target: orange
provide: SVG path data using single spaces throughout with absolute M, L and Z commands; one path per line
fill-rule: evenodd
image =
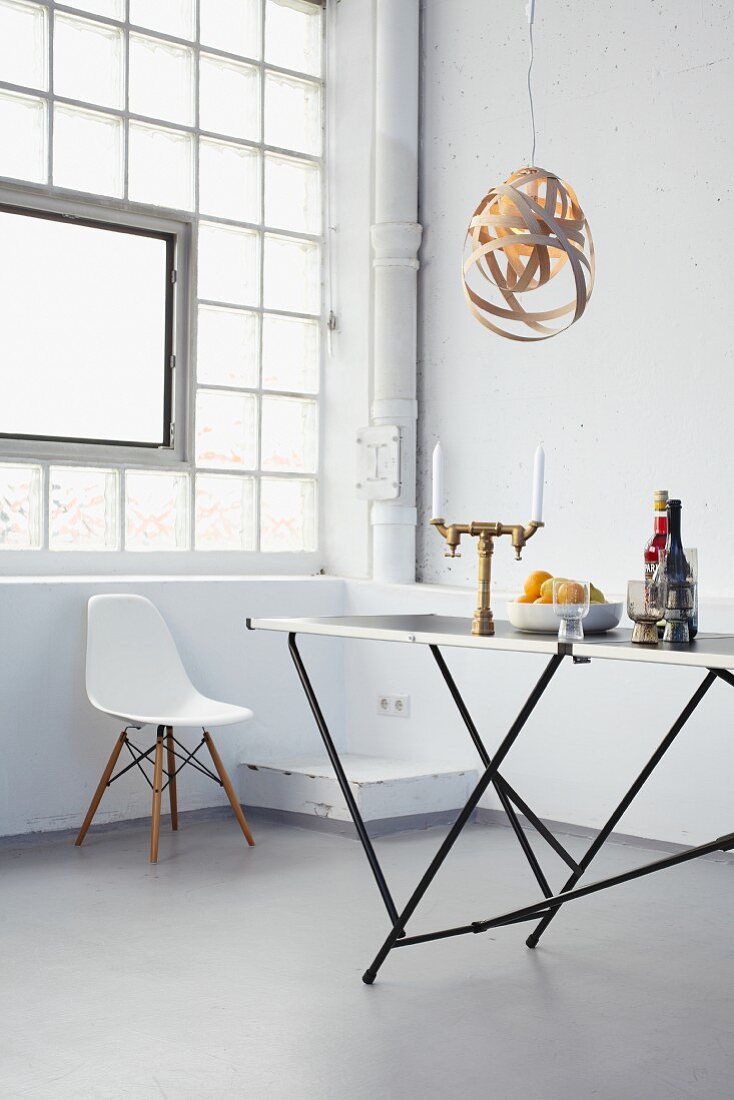
M 524 586 L 524 592 L 533 601 L 537 600 L 541 593 L 541 585 L 546 581 L 552 579 L 552 575 L 542 570 L 538 570 L 530 574 L 525 581 Z
M 573 581 L 568 581 L 558 586 L 556 599 L 559 604 L 582 604 L 584 601 L 584 590 L 583 585 Z
M 553 603 L 552 596 L 548 597 L 549 596 L 542 596 L 532 601 L 536 604 L 543 604 L 547 605 Z
M 515 602 L 524 603 L 534 603 L 534 598 L 526 594 L 522 594 L 516 598 Z
M 548 597 L 552 601 L 553 585 L 554 581 L 558 581 L 567 580 L 567 578 L 559 577 L 555 577 L 545 580 L 541 586 L 540 595 L 544 597 Z

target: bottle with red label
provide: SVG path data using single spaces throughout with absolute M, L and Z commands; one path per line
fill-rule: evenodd
M 668 491 L 659 490 L 654 493 L 654 534 L 647 543 L 644 551 L 645 579 L 651 581 L 655 574 L 660 560 L 661 552 L 665 550 L 668 534 L 668 516 L 667 511 Z

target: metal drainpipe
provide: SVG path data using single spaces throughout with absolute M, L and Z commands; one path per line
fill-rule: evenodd
M 373 380 L 371 419 L 373 425 L 394 424 L 400 428 L 401 450 L 400 489 L 398 498 L 371 503 L 373 579 L 384 583 L 409 583 L 415 581 L 416 487 L 416 333 L 418 252 L 423 228 L 417 223 L 418 167 L 419 0 L 376 0 L 375 145 L 374 170 L 374 223 L 371 230 L 373 253 Z

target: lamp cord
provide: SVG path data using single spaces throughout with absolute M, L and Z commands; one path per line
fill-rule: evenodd
M 535 9 L 535 0 L 528 0 L 527 9 L 529 32 L 529 45 L 530 49 L 529 58 L 529 63 L 527 73 L 527 84 L 530 112 L 532 132 L 532 151 L 529 163 L 530 167 L 535 165 L 536 145 L 536 129 L 532 83 L 531 79 L 534 60 L 534 40 L 533 29 Z

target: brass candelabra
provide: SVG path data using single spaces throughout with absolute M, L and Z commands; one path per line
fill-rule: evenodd
M 444 538 L 447 544 L 446 556 L 456 558 L 463 534 L 478 538 L 478 581 L 477 604 L 472 621 L 472 634 L 480 636 L 494 636 L 494 621 L 491 606 L 491 565 L 494 548 L 494 539 L 504 535 L 510 535 L 517 560 L 521 560 L 522 550 L 527 542 L 544 523 L 533 520 L 526 525 L 518 524 L 509 525 L 496 522 L 472 522 L 468 524 L 446 524 L 443 518 L 434 518 L 429 521 Z

